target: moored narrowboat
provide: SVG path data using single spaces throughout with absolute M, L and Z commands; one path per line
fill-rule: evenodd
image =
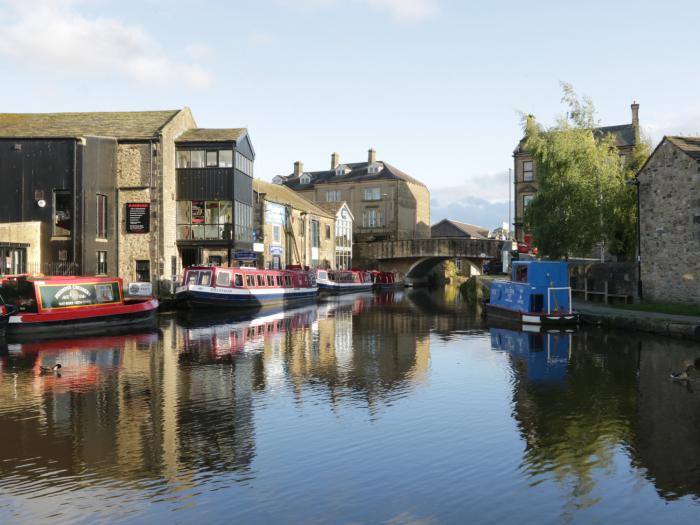
M 399 288 L 404 287 L 405 284 L 403 280 L 399 279 L 397 275 L 393 272 L 388 272 L 376 270 L 371 270 L 370 273 L 373 284 L 373 289 L 377 290 Z
M 12 305 L 5 304 L 3 299 L 0 295 L 0 338 L 5 337 L 7 325 L 8 325 L 11 314 L 16 310 Z
M 316 299 L 318 291 L 313 272 L 302 269 L 269 270 L 250 267 L 228 268 L 213 266 L 193 266 L 185 269 L 182 285 L 176 289 L 176 298 L 178 305 L 189 308 L 204 307 L 253 308 L 276 304 L 284 304 Z
M 571 290 L 569 286 L 568 265 L 562 261 L 515 261 L 512 266 L 512 280 L 494 280 L 490 287 L 490 300 L 484 304 L 487 317 L 507 319 L 527 324 L 546 325 L 558 325 L 577 324 L 579 315 L 572 311 Z
M 22 335 L 43 336 L 87 335 L 108 332 L 112 329 L 149 326 L 155 323 L 158 305 L 158 300 L 152 296 L 125 298 L 123 294 L 123 282 L 121 278 L 113 277 L 82 277 L 70 276 L 50 277 L 21 275 L 2 278 L 0 294 L 8 304 L 12 305 L 14 310 L 10 315 L 7 331 L 8 336 Z
M 351 269 L 353 270 L 336 270 L 316 269 L 316 279 L 318 286 L 320 292 L 326 294 L 340 294 L 373 290 L 373 282 L 370 273 L 363 270 Z

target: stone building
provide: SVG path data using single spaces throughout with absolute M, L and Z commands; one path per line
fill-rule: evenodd
M 354 242 L 424 238 L 428 238 L 430 234 L 430 194 L 425 185 L 386 162 L 377 160 L 375 150 L 369 149 L 367 162 L 351 163 L 341 163 L 338 153 L 331 154 L 330 170 L 311 172 L 304 171 L 303 162 L 297 161 L 294 165 L 294 172 L 287 176 L 277 176 L 272 181 L 292 189 L 313 202 L 346 202 L 354 217 Z
M 530 154 L 524 148 L 524 137 L 513 152 L 514 164 L 514 219 L 515 237 L 517 241 L 530 243 L 531 237 L 523 228 L 524 210 L 537 192 L 538 188 L 537 175 L 537 168 Z M 631 123 L 619 125 L 599 127 L 594 130 L 595 135 L 601 137 L 612 134 L 622 159 L 631 154 L 634 148 L 640 142 L 639 111 L 639 105 L 635 101 L 631 106 Z
M 255 179 L 253 183 L 254 199 L 254 223 L 256 243 L 263 244 L 262 252 L 258 254 L 257 263 L 259 267 L 278 269 L 292 264 L 313 267 L 330 268 L 334 266 L 335 254 L 335 214 L 324 210 L 304 198 L 289 188 Z
M 700 299 L 700 260 L 698 256 L 700 244 L 700 137 L 679 137 L 667 136 L 661 141 L 637 175 L 639 183 L 641 277 L 644 299 L 652 301 L 687 303 L 698 303 Z
M 149 281 L 170 290 L 172 280 L 188 262 L 186 251 L 194 237 L 183 243 L 177 221 L 179 199 L 202 200 L 206 218 L 214 212 L 206 206 L 208 195 L 189 195 L 190 186 L 205 180 L 210 185 L 201 190 L 221 201 L 252 203 L 252 165 L 254 154 L 245 130 L 232 137 L 229 130 L 197 130 L 190 109 L 163 111 L 25 114 L 0 114 L 0 171 L 3 175 L 4 198 L 0 204 L 0 251 L 7 255 L 2 273 L 41 272 L 49 274 L 118 275 L 128 281 Z M 176 138 L 185 147 L 198 150 L 202 160 L 186 170 L 176 169 Z M 252 235 L 236 237 L 235 232 L 224 244 L 232 249 L 251 250 Z M 246 156 L 239 166 L 210 166 L 211 152 L 219 158 L 224 158 Z M 219 232 L 232 230 L 216 223 L 217 239 L 209 239 L 206 220 L 202 223 L 203 241 L 220 241 Z M 221 187 L 211 188 L 220 179 L 227 179 Z M 217 132 L 227 135 L 223 145 Z M 238 229 L 239 218 L 232 219 Z M 200 142 L 188 142 L 194 136 Z M 253 222 L 248 211 L 248 223 Z
M 489 239 L 489 230 L 486 228 L 449 219 L 444 219 L 431 226 L 431 238 L 462 239 Z M 478 268 L 469 258 L 455 258 L 453 261 L 460 275 L 477 275 L 481 274 L 481 268 Z
M 349 207 L 346 202 L 329 202 L 325 203 L 317 203 L 317 206 L 335 216 L 335 254 L 334 269 L 345 270 L 352 268 L 352 257 L 354 217 Z

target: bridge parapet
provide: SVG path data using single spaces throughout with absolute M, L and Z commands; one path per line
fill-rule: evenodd
M 427 257 L 454 258 L 487 259 L 499 258 L 504 241 L 487 239 L 465 239 L 429 238 L 427 239 L 416 239 L 359 243 L 354 244 L 354 257 L 358 260 L 378 260 L 413 259 Z

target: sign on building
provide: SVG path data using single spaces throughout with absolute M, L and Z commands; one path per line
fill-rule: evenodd
M 127 203 L 126 206 L 127 213 L 126 222 L 126 233 L 148 233 L 150 230 L 150 203 Z
M 249 251 L 238 250 L 234 250 L 232 259 L 240 261 L 253 261 L 257 260 L 257 256 L 255 252 Z

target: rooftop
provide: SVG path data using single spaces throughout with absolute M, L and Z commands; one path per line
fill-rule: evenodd
M 241 137 L 247 133 L 247 128 L 193 128 L 182 133 L 175 141 L 179 143 L 190 142 L 237 142 Z
M 397 168 L 383 161 L 375 162 L 384 168 L 377 173 L 369 173 L 368 169 L 370 165 L 370 162 L 352 163 L 343 163 L 349 170 L 345 175 L 336 175 L 335 170 L 330 170 L 311 172 L 305 172 L 304 175 L 310 175 L 310 182 L 307 184 L 301 184 L 300 177 L 296 177 L 292 174 L 284 177 L 283 184 L 295 190 L 301 190 L 313 187 L 318 184 L 341 182 L 356 182 L 382 180 L 401 180 L 423 186 L 426 186 L 421 182 L 408 175 Z
M 489 230 L 480 226 L 470 224 L 448 219 L 444 219 L 431 226 L 431 229 L 443 223 L 447 223 L 451 225 L 460 230 L 470 237 L 475 238 L 488 238 Z
M 50 137 L 73 138 L 85 136 L 99 136 L 114 137 L 120 139 L 144 139 L 155 138 L 163 127 L 182 110 L 167 110 L 163 111 L 105 112 L 45 113 L 0 113 L 0 138 L 35 138 Z
M 323 209 L 285 186 L 271 183 L 257 179 L 253 179 L 253 191 L 265 195 L 266 200 L 280 204 L 289 205 L 296 209 L 317 215 L 330 218 L 335 218 L 335 213 Z
M 700 163 L 700 137 L 667 136 L 664 138 L 677 147 L 682 151 Z

